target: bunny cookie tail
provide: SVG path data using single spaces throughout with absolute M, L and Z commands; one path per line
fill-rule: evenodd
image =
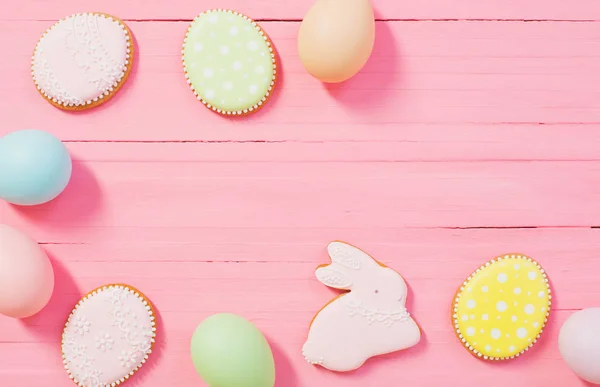
M 313 345 L 309 340 L 303 345 L 302 352 L 304 357 L 307 362 L 314 365 L 320 365 L 324 363 L 324 358 L 319 352 L 317 346 Z

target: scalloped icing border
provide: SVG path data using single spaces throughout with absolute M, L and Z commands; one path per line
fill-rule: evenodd
M 116 94 L 126 82 L 132 70 L 135 54 L 135 46 L 133 43 L 133 36 L 129 28 L 124 21 L 114 16 L 108 14 L 96 12 L 84 12 L 70 15 L 59 20 L 47 29 L 42 35 L 36 44 L 32 57 L 31 64 L 31 73 L 34 84 L 39 93 L 49 102 L 54 106 L 62 110 L 77 111 L 86 110 L 104 104 Z M 127 51 L 125 64 L 126 70 L 122 78 L 115 83 L 110 89 L 94 99 L 87 101 L 85 105 L 64 104 L 54 98 L 48 96 L 41 88 L 38 84 L 34 72 L 35 56 L 42 39 L 60 23 L 74 17 L 84 15 L 98 15 L 118 23 L 121 27 L 126 35 L 127 45 Z
M 452 311 L 451 315 L 453 327 L 456 335 L 466 349 L 474 356 L 480 359 L 491 361 L 501 361 L 513 359 L 522 355 L 535 345 L 540 338 L 547 324 L 551 309 L 552 301 L 552 296 L 548 278 L 544 269 L 540 266 L 538 262 L 527 256 L 515 253 L 516 254 L 506 254 L 495 258 L 485 263 L 469 275 L 467 279 L 463 282 L 457 291 L 453 299 Z M 533 263 L 542 275 L 548 292 L 548 308 L 539 333 L 526 348 L 522 350 L 517 354 L 505 357 L 492 357 L 485 355 L 478 351 L 471 345 L 467 341 L 462 334 L 459 328 L 459 324 L 457 312 L 458 303 L 462 293 L 475 274 L 488 267 L 492 264 L 503 259 L 522 259 Z
M 156 334 L 157 330 L 156 323 L 156 312 L 150 300 L 141 292 L 137 288 L 124 284 L 107 284 L 91 291 L 79 300 L 67 319 L 61 338 L 61 348 L 63 363 L 65 369 L 70 379 L 79 387 L 85 387 L 85 385 L 76 380 L 68 367 L 66 357 L 62 349 L 64 345 L 64 332 L 76 310 L 80 307 L 81 304 L 97 294 L 106 290 L 117 287 L 118 288 L 127 289 L 130 293 L 134 295 L 141 301 L 148 311 L 151 320 L 152 330 L 154 334 L 151 340 L 151 346 L 149 350 L 136 368 L 128 374 L 118 380 L 105 385 L 105 387 L 114 387 L 124 383 L 140 369 L 145 364 L 153 350 L 156 340 Z
M 254 113 L 261 109 L 271 96 L 277 82 L 278 77 L 277 68 L 278 66 L 276 52 L 270 38 L 258 23 L 249 17 L 239 12 L 228 9 L 211 9 L 198 14 L 191 23 L 186 31 L 181 53 L 181 58 L 187 84 L 189 85 L 196 98 L 205 106 L 209 109 L 224 116 L 242 116 Z M 205 101 L 198 93 L 195 89 L 190 80 L 184 58 L 185 47 L 186 47 L 188 35 L 195 22 L 202 16 L 212 12 L 224 12 L 239 16 L 250 23 L 259 33 L 268 46 L 273 65 L 273 69 L 272 80 L 266 93 L 259 102 L 245 109 L 231 111 L 218 108 Z

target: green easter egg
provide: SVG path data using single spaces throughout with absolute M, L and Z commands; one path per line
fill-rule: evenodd
M 206 383 L 211 387 L 274 387 L 275 373 L 274 358 L 268 343 L 263 334 L 249 321 L 239 316 L 232 314 L 216 314 L 206 319 L 196 328 L 191 341 L 191 354 L 193 363 L 196 370 Z

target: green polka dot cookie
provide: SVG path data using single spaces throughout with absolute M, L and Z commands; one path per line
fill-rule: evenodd
M 187 81 L 198 100 L 215 112 L 225 115 L 243 115 L 254 112 L 264 105 L 271 94 L 276 80 L 276 58 L 270 40 L 258 24 L 246 16 L 234 11 L 217 9 L 206 11 L 195 18 L 188 29 L 183 45 L 182 60 Z

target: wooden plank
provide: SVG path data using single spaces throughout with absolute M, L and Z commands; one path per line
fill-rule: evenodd
M 597 3 L 593 0 L 578 0 L 575 4 L 559 0 L 531 0 L 527 1 L 513 0 L 498 1 L 494 0 L 456 0 L 450 1 L 442 0 L 402 1 L 373 0 L 372 4 L 376 10 L 377 17 L 381 19 L 436 19 L 440 20 L 451 19 L 533 20 L 597 20 Z M 314 0 L 282 0 L 278 1 L 256 0 L 249 2 L 241 2 L 237 0 L 222 0 L 218 2 L 206 2 L 202 3 L 187 1 L 172 3 L 159 0 L 108 0 L 103 2 L 100 11 L 131 20 L 190 20 L 199 13 L 207 9 L 216 8 L 233 9 L 258 19 L 293 20 L 302 19 Z M 62 0 L 51 7 L 43 7 L 37 0 L 23 0 L 5 5 L 2 20 L 55 20 L 74 13 L 91 11 L 89 6 L 75 0 Z
M 113 144 L 70 144 L 102 149 L 103 159 L 75 162 L 73 180 L 64 194 L 54 201 L 42 206 L 19 208 L 0 202 L 0 219 L 6 223 L 31 228 L 38 240 L 58 241 L 119 235 L 125 229 L 168 228 L 272 228 L 451 227 L 578 226 L 598 226 L 600 207 L 597 200 L 600 177 L 600 161 L 578 162 L 390 162 L 363 148 L 373 159 L 335 158 L 321 152 L 318 143 L 314 149 L 286 157 L 282 144 L 272 149 L 261 144 L 245 144 L 244 148 L 231 151 L 222 144 L 212 144 L 214 150 L 207 158 L 204 144 L 184 144 L 188 155 L 195 152 L 200 156 L 189 161 L 178 160 L 185 153 L 171 152 L 177 161 L 146 161 L 135 156 L 151 157 L 154 144 L 129 144 L 128 153 L 118 153 Z M 81 160 L 95 153 L 74 151 L 75 158 Z
M 430 384 L 458 378 L 454 370 L 458 368 L 468 369 L 473 382 L 493 377 L 495 382 L 513 380 L 513 385 L 521 387 L 540 386 L 551 379 L 543 369 L 553 369 L 552 377 L 570 386 L 577 386 L 577 380 L 560 358 L 555 342 L 559 326 L 575 309 L 591 306 L 600 291 L 600 285 L 594 275 L 599 244 L 598 229 L 463 230 L 388 230 L 380 233 L 367 230 L 284 230 L 280 229 L 267 233 L 256 230 L 244 233 L 227 230 L 215 230 L 182 237 L 174 233 L 168 241 L 134 242 L 105 241 L 88 245 L 74 244 L 49 244 L 43 246 L 52 258 L 56 270 L 57 284 L 51 304 L 39 315 L 22 322 L 0 318 L 0 380 L 10 384 L 19 378 L 22 386 L 34 386 L 39 377 L 53 380 L 57 386 L 68 385 L 60 365 L 59 340 L 65 317 L 83 293 L 108 281 L 124 281 L 138 286 L 152 299 L 160 314 L 159 339 L 155 356 L 136 381 L 142 385 L 151 378 L 152 385 L 200 383 L 188 360 L 189 338 L 196 325 L 206 316 L 221 311 L 240 313 L 255 322 L 267 335 L 276 353 L 279 386 L 309 386 L 326 382 L 333 386 L 363 386 L 368 378 L 395 379 L 416 383 L 420 378 Z M 410 286 L 409 309 L 425 332 L 424 342 L 414 349 L 372 361 L 351 376 L 317 370 L 304 362 L 300 349 L 305 338 L 307 325 L 315 312 L 336 293 L 326 288 L 314 278 L 314 268 L 327 260 L 325 246 L 333 232 L 340 238 L 346 237 L 403 274 Z M 479 362 L 465 351 L 455 337 L 448 316 L 454 291 L 471 271 L 483 262 L 508 250 L 525 252 L 538 260 L 549 274 L 554 291 L 554 306 L 549 325 L 540 343 L 523 358 L 503 365 Z M 444 366 L 424 376 L 423 371 L 427 364 L 443 362 Z
M 242 119 L 226 119 L 210 112 L 194 99 L 184 80 L 180 59 L 180 45 L 187 23 L 130 23 L 138 43 L 140 55 L 131 78 L 117 97 L 105 106 L 80 114 L 60 112 L 40 97 L 31 82 L 28 64 L 33 46 L 48 22 L 5 22 L 0 24 L 0 48 L 12 54 L 0 63 L 0 98 L 11 102 L 0 105 L 0 114 L 6 122 L 0 132 L 32 127 L 50 130 L 65 140 L 82 141 L 263 141 L 400 141 L 407 147 L 417 146 L 414 152 L 426 156 L 453 150 L 467 156 L 473 152 L 483 155 L 482 146 L 501 147 L 494 157 L 501 153 L 554 152 L 559 159 L 568 154 L 584 158 L 597 157 L 600 111 L 596 102 L 600 93 L 600 55 L 600 23 L 438 22 L 395 22 L 377 23 L 378 38 L 373 58 L 362 73 L 348 83 L 325 88 L 305 72 L 297 56 L 295 39 L 298 23 L 264 22 L 264 27 L 273 38 L 283 62 L 283 77 L 275 96 L 264 110 L 253 116 Z M 432 142 L 430 150 L 418 146 L 422 141 Z

